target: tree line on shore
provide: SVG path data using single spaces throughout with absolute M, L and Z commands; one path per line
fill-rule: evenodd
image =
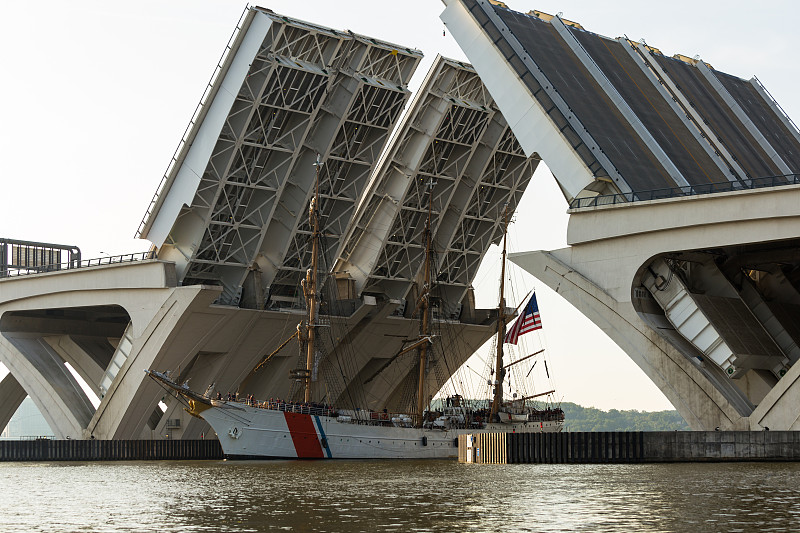
M 612 409 L 605 411 L 592 407 L 585 407 L 569 402 L 562 402 L 561 407 L 565 414 L 565 431 L 662 431 L 689 430 L 689 427 L 678 412 L 674 410 L 669 410 L 652 412 L 633 410 L 622 410 Z

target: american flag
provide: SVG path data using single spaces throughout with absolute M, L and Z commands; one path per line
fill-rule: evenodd
M 523 312 L 517 319 L 510 330 L 507 333 L 504 339 L 504 343 L 512 344 L 516 344 L 520 335 L 542 328 L 542 325 L 535 293 L 534 293 L 525 308 Z

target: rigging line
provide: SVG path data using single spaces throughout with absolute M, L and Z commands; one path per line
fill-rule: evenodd
M 440 388 L 442 391 L 445 387 L 450 391 L 463 394 L 466 391 L 460 390 L 464 388 L 463 381 L 460 371 L 460 364 L 457 368 L 453 368 L 454 362 L 449 361 L 445 352 L 443 349 L 443 361 L 446 372 L 444 382 Z
M 516 360 L 511 362 L 503 367 L 504 368 L 508 368 L 519 363 L 528 359 L 544 352 L 546 350 L 542 349 L 541 349 L 529 355 Z
M 339 340 L 351 334 L 347 331 L 347 321 L 345 317 L 333 317 L 331 303 L 338 300 L 337 288 L 331 281 L 333 277 L 328 275 L 323 286 L 328 294 L 329 311 L 328 315 L 331 323 L 331 342 L 336 360 L 336 365 L 342 378 L 342 394 L 346 394 L 353 408 L 358 406 L 358 400 L 362 399 L 365 408 L 367 402 L 365 391 L 361 390 L 360 399 L 358 392 L 353 390 L 349 385 L 354 379 L 356 374 L 355 361 L 355 355 L 352 351 L 352 347 L 350 343 L 345 344 L 343 349 L 343 342 L 335 343 L 333 333 L 334 323 L 339 331 Z M 327 239 L 322 239 L 323 260 L 327 272 L 331 270 L 328 260 L 330 254 Z M 348 375 L 353 377 L 348 379 Z
M 350 403 L 351 408 L 355 409 L 358 406 L 356 402 L 356 398 L 353 397 L 353 393 L 351 385 L 352 382 L 347 377 L 345 373 L 345 369 L 342 364 L 342 358 L 344 354 L 337 352 L 336 355 L 336 367 L 339 371 L 342 378 L 342 383 L 343 390 L 341 394 L 346 395 L 347 399 Z
M 526 376 L 526 380 L 530 375 L 530 374 L 538 361 L 534 361 L 533 365 L 531 367 L 528 372 Z
M 546 350 L 547 348 L 546 336 L 542 330 L 538 330 L 535 337 L 542 348 Z M 526 279 L 526 276 L 524 271 L 515 265 L 511 265 L 515 279 L 521 278 Z M 552 388 L 555 388 L 554 381 L 550 376 L 548 380 Z M 533 367 L 531 367 L 526 375 L 526 380 L 530 375 Z M 530 292 L 535 292 L 536 288 L 534 284 L 533 289 L 527 294 L 530 295 Z M 521 301 L 526 302 L 529 296 L 527 296 Z M 533 385 L 533 382 L 526 382 L 527 385 Z M 528 342 L 533 338 L 527 338 Z M 523 286 L 521 282 L 519 286 Z
M 456 333 L 455 329 L 464 325 L 460 320 L 445 320 L 440 328 L 447 332 L 447 337 L 451 347 L 455 349 L 448 350 L 454 354 L 466 354 L 462 359 L 457 368 L 451 370 L 451 365 L 455 364 L 454 360 L 449 362 L 445 354 L 445 364 L 452 379 L 458 379 L 463 384 L 463 377 L 460 372 L 460 369 L 473 354 L 466 341 L 463 336 Z M 447 299 L 446 295 L 442 295 L 442 299 L 445 308 L 449 308 L 453 304 Z M 453 385 L 455 389 L 455 381 Z
M 401 356 L 411 352 L 426 342 L 433 344 L 432 343 L 431 334 L 426 337 L 421 339 L 415 343 L 403 349 L 391 357 L 376 371 L 366 380 L 362 383 L 366 385 L 379 375 Z
M 449 380 L 452 373 L 449 366 L 447 358 L 447 351 L 444 349 L 445 339 L 450 346 L 453 346 L 452 337 L 452 332 L 450 327 L 448 327 L 451 322 L 443 317 L 443 309 L 449 308 L 449 302 L 441 289 L 441 285 L 436 282 L 436 296 L 439 301 L 439 319 L 432 324 L 440 340 L 436 344 L 434 352 L 438 352 L 446 370 L 448 378 L 442 384 L 440 389 L 445 386 Z M 434 279 L 438 279 L 441 274 L 440 270 L 435 272 Z
M 393 382 L 389 380 L 390 379 L 386 376 L 384 375 L 380 375 L 376 378 L 382 380 L 387 387 L 391 388 L 393 384 Z
M 441 351 L 443 364 L 447 371 L 444 377 L 444 382 L 440 389 L 440 394 L 444 389 L 458 391 L 456 383 L 459 378 L 459 368 L 451 370 L 451 363 L 447 357 L 447 353 L 458 353 L 453 348 L 455 345 L 452 332 L 452 323 L 448 321 L 443 325 L 439 325 L 440 334 L 442 341 L 439 345 L 439 350 Z M 445 341 L 450 347 L 449 351 L 445 349 Z
M 482 377 L 480 373 L 479 373 L 475 370 L 470 367 L 469 365 L 465 365 L 465 367 L 480 377 Z
M 257 364 L 251 372 L 256 372 L 268 362 L 275 355 L 279 352 L 294 338 L 299 335 L 299 330 L 298 330 L 284 341 L 281 345 L 272 352 L 262 359 L 262 361 Z
M 440 347 L 441 354 L 441 358 L 443 362 L 444 369 L 441 371 L 445 373 L 441 376 L 438 376 L 441 383 L 440 390 L 444 389 L 449 383 L 451 388 L 455 389 L 455 383 L 450 380 L 455 374 L 457 369 L 451 369 L 451 363 L 448 359 L 447 355 L 448 351 L 444 350 L 443 347 Z M 450 327 L 442 328 L 441 324 L 438 325 L 441 332 L 444 329 L 450 331 Z M 444 324 L 450 324 L 448 321 Z M 436 368 L 440 368 L 438 364 Z
M 443 348 L 441 341 L 437 346 L 440 354 L 439 358 L 443 362 L 444 368 L 447 372 L 447 376 L 453 375 L 450 370 L 447 358 L 446 352 Z M 446 330 L 443 326 L 442 321 L 437 321 L 434 326 L 434 327 L 440 338 L 442 338 Z M 445 384 L 447 383 L 442 383 L 440 390 Z M 437 380 L 437 385 L 439 385 L 439 380 Z M 439 367 L 438 363 L 436 366 Z M 441 313 L 441 307 L 440 310 Z

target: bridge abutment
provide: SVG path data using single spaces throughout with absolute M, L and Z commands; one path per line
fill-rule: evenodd
M 529 253 L 512 255 L 510 259 L 555 291 L 594 323 L 629 356 L 656 385 L 694 430 L 712 430 L 718 427 L 729 429 L 744 429 L 742 416 L 697 369 L 695 365 L 640 318 L 629 302 L 619 302 L 585 276 L 573 265 L 569 265 L 556 258 L 552 252 L 540 251 Z
M 510 259 L 558 292 L 610 336 L 662 391 L 693 429 L 797 429 L 797 402 L 799 392 L 796 369 L 798 333 L 794 325 L 800 315 L 800 295 L 785 274 L 798 265 L 796 234 L 800 225 L 800 189 L 796 185 L 755 191 L 740 191 L 571 210 L 568 235 L 570 247 L 558 250 L 511 254 Z

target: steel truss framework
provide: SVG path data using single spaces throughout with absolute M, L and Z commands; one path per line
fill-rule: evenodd
M 250 12 L 268 16 L 272 21 L 228 114 L 190 206 L 184 206 L 164 246 L 195 249 L 183 271 L 183 284 L 219 283 L 225 288 L 219 303 L 259 308 L 271 305 L 288 305 L 295 301 L 300 275 L 310 264 L 307 242 L 307 210 L 314 183 L 314 163 L 318 153 L 324 164 L 321 174 L 321 209 L 325 223 L 325 248 L 328 264 L 336 257 L 346 226 L 409 95 L 407 85 L 422 56 L 420 52 L 350 33 L 340 32 L 283 17 L 255 7 Z
M 430 193 L 433 195 L 433 237 L 439 260 L 436 269 L 440 294 L 449 314 L 456 315 L 461 301 L 475 276 L 481 260 L 491 243 L 498 241 L 502 233 L 500 223 L 505 203 L 515 209 L 539 161 L 538 155 L 528 159 L 475 71 L 469 65 L 441 57 L 436 59 L 379 168 L 356 218 L 336 270 L 347 271 L 355 278 L 358 292 L 381 293 L 393 298 L 407 298 L 422 267 L 424 254 L 424 231 Z

